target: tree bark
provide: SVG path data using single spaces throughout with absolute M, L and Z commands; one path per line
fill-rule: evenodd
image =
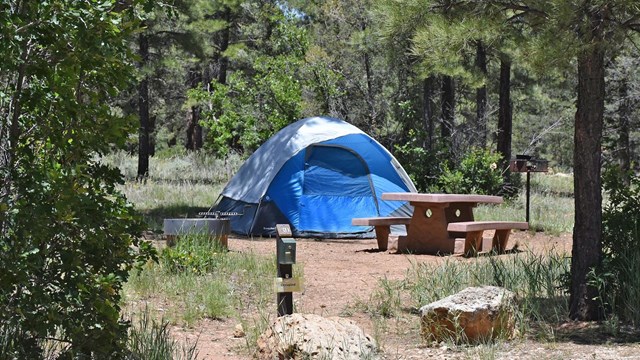
M 441 136 L 444 142 L 451 137 L 455 114 L 455 80 L 450 76 L 442 76 L 442 105 L 441 128 Z
M 187 111 L 186 122 L 186 137 L 185 148 L 191 151 L 200 149 L 196 146 L 202 143 L 202 139 L 197 137 L 202 135 L 201 125 L 199 124 L 200 120 L 200 104 L 192 107 Z M 189 80 L 192 88 L 197 88 L 202 83 L 202 68 L 196 68 L 190 73 Z
M 433 75 L 423 80 L 423 111 L 422 115 L 424 127 L 425 131 L 427 135 L 426 143 L 423 144 L 423 148 L 427 150 L 433 150 L 434 128 L 433 99 L 434 85 L 436 80 Z
M 478 135 L 477 144 L 479 147 L 484 148 L 487 142 L 487 89 L 486 84 L 476 89 L 476 116 L 477 114 L 476 123 L 476 130 Z M 477 41 L 476 48 L 476 65 L 485 78 L 487 77 L 487 68 L 486 49 L 481 41 Z
M 140 82 L 138 88 L 138 112 L 140 124 L 139 131 L 138 162 L 137 179 L 142 180 L 147 178 L 149 173 L 150 135 L 149 97 L 148 81 L 148 77 L 145 75 Z M 142 71 L 147 64 L 149 59 L 149 45 L 148 36 L 143 33 L 139 33 L 139 54 L 141 59 L 139 67 Z
M 619 91 L 620 105 L 618 111 L 618 132 L 619 136 L 617 142 L 617 149 L 616 153 L 624 184 L 630 187 L 630 173 L 631 165 L 630 142 L 630 121 L 633 110 L 629 99 L 628 86 L 628 80 L 623 78 Z
M 578 90 L 577 109 L 575 117 L 574 156 L 575 227 L 574 225 L 571 270 L 570 318 L 580 320 L 597 320 L 603 315 L 597 299 L 597 289 L 587 283 L 587 275 L 590 270 L 600 264 L 602 256 L 602 207 L 601 184 L 601 148 L 604 107 L 605 81 L 604 50 L 597 45 L 584 50 L 578 56 Z
M 508 165 L 511 157 L 512 125 L 512 105 L 510 97 L 510 85 L 511 63 L 510 59 L 502 59 L 500 65 L 499 92 L 499 111 L 497 131 L 497 152 L 503 156 L 499 167 L 503 170 L 505 181 L 508 181 L 509 177 Z
M 197 150 L 197 146 L 198 140 L 197 136 L 203 133 L 197 131 L 197 128 L 202 126 L 199 125 L 200 117 L 200 106 L 192 106 L 189 110 L 187 116 L 186 142 L 185 146 L 187 150 Z

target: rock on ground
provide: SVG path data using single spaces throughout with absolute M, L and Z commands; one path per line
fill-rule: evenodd
M 421 330 L 423 339 L 429 342 L 451 341 L 458 342 L 478 342 L 493 339 L 497 337 L 508 338 L 513 337 L 514 327 L 514 314 L 516 307 L 515 294 L 507 289 L 492 286 L 466 288 L 458 293 L 424 306 L 420 309 L 421 319 Z
M 293 314 L 277 318 L 265 332 L 257 339 L 257 346 L 256 359 L 342 359 L 346 360 L 355 359 L 377 359 L 377 346 L 374 340 L 352 321 L 347 319 L 337 317 L 327 318 L 313 314 Z

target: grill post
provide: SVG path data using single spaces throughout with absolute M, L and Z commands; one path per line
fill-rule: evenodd
M 510 171 L 515 172 L 526 172 L 526 221 L 529 222 L 530 220 L 530 176 L 531 172 L 548 172 L 548 161 L 544 159 L 534 159 L 528 155 L 516 155 L 516 159 L 510 160 Z

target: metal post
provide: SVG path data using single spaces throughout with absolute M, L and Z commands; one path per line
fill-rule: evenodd
M 284 226 L 278 225 L 276 226 L 277 260 L 277 276 L 286 279 L 293 277 L 292 268 L 292 264 L 281 264 L 285 261 L 281 257 L 284 252 L 282 248 L 283 246 L 282 237 L 292 237 L 291 231 L 288 225 Z M 289 315 L 293 313 L 293 297 L 292 292 L 277 292 L 277 302 L 278 316 Z
M 530 171 L 529 167 L 527 167 L 526 186 L 526 222 L 529 222 L 530 216 Z

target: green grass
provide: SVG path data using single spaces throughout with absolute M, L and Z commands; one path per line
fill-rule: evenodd
M 200 319 L 205 318 L 219 319 L 241 315 L 247 309 L 272 303 L 273 292 L 272 285 L 275 272 L 275 256 L 262 256 L 251 253 L 241 253 L 227 252 L 206 237 L 193 235 L 179 239 L 175 247 L 162 249 L 158 263 L 149 263 L 143 271 L 133 273 L 125 287 L 128 301 L 151 299 L 163 305 L 168 320 L 174 323 L 192 326 Z
M 165 360 L 193 360 L 197 359 L 198 355 L 196 348 L 197 342 L 183 344 L 176 340 L 171 334 L 169 330 L 169 323 L 164 320 L 156 320 L 152 318 L 148 309 L 145 309 L 129 330 L 129 335 L 127 348 L 130 353 L 126 359 Z
M 178 151 L 173 154 L 158 155 L 150 158 L 149 169 L 149 180 L 157 182 L 188 182 L 206 184 L 224 184 L 235 174 L 243 161 L 242 157 L 234 154 L 224 159 L 218 159 L 204 152 L 192 152 Z M 137 158 L 121 150 L 103 157 L 102 162 L 114 166 L 120 169 L 126 181 L 135 181 L 137 176 Z
M 133 181 L 127 182 L 120 188 L 127 198 L 143 216 L 150 230 L 161 231 L 164 218 L 179 218 L 196 217 L 198 213 L 207 211 L 215 204 L 222 189 L 223 184 L 204 184 L 185 181 L 172 183 L 151 181 L 141 183 Z
M 568 320 L 568 295 L 566 291 L 566 278 L 570 268 L 570 259 L 568 255 L 554 252 L 546 255 L 536 255 L 526 251 L 506 257 L 480 257 L 469 260 L 451 257 L 438 264 L 430 263 L 413 263 L 404 280 L 392 282 L 381 278 L 368 301 L 359 301 L 349 311 L 360 311 L 368 313 L 373 319 L 377 319 L 377 327 L 388 328 L 389 326 L 380 320 L 385 318 L 396 319 L 417 314 L 420 307 L 458 292 L 468 287 L 490 285 L 503 287 L 514 292 L 518 301 L 518 309 L 516 315 L 516 324 L 519 335 L 545 341 L 555 341 L 553 329 L 556 325 Z M 479 348 L 473 348 L 469 356 L 479 355 L 478 352 L 492 354 L 495 350 L 490 341 Z M 449 346 L 455 346 L 456 341 L 451 339 Z
M 536 173 L 531 175 L 530 212 L 530 231 L 542 231 L 554 236 L 573 231 L 574 221 L 573 177 L 563 174 L 548 175 L 543 173 Z M 526 195 L 524 187 L 520 192 L 518 197 L 511 199 L 499 205 L 479 205 L 474 211 L 474 216 L 479 220 L 501 220 L 526 221 Z

